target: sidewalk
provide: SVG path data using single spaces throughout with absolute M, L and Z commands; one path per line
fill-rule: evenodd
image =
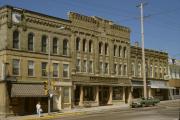
M 89 114 L 96 113 L 100 113 L 105 111 L 114 110 L 127 111 L 131 109 L 128 104 L 122 104 L 120 105 L 103 106 L 102 106 L 86 108 L 79 108 L 79 107 L 71 109 L 72 110 L 63 110 L 60 112 L 52 112 L 51 115 L 46 114 L 48 113 L 43 113 L 42 116 L 44 116 L 39 118 L 37 115 L 16 116 L 10 116 L 6 118 L 0 118 L 0 120 L 47 120 L 51 118 L 56 118 L 61 116 L 64 117 L 62 116 L 78 115 Z M 152 108 L 152 107 L 141 108 L 144 110 L 156 109 L 158 107 L 179 107 L 180 105 L 180 99 L 178 100 L 173 100 L 161 101 L 157 106 Z M 138 108 L 137 110 L 139 110 Z
M 117 109 L 120 110 L 124 111 L 129 110 L 129 105 L 127 104 L 123 104 L 121 105 L 102 106 L 95 107 L 85 108 L 74 108 L 70 110 L 63 110 L 60 112 L 52 112 L 51 115 L 46 114 L 48 113 L 44 113 L 43 112 L 42 117 L 39 118 L 37 115 L 33 115 L 19 116 L 12 116 L 12 117 L 10 116 L 6 118 L 0 118 L 0 120 L 47 120 L 51 118 L 54 118 L 62 116 L 73 115 L 89 114 L 95 113 L 99 113 L 104 111 L 113 110 Z

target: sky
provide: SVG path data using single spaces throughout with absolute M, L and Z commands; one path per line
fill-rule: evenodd
M 141 37 L 140 14 L 140 8 L 136 7 L 143 0 L 0 0 L 0 6 L 6 5 L 10 5 L 30 10 L 57 17 L 65 19 L 68 19 L 67 13 L 70 11 L 78 12 L 78 13 L 89 16 L 97 16 L 113 21 L 114 23 L 128 27 L 131 29 L 131 35 L 130 40 L 132 45 L 137 41 L 141 44 Z M 142 2 L 147 3 L 144 7 L 144 34 L 145 48 L 151 49 L 168 52 L 169 53 L 169 57 L 173 58 L 180 59 L 180 0 L 145 0 Z

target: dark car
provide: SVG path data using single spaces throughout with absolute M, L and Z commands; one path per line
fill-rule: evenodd
M 146 98 L 140 98 L 133 100 L 131 106 L 132 108 L 141 107 L 153 106 L 160 102 L 160 100 L 159 99 L 150 97 L 151 98 L 144 99 Z

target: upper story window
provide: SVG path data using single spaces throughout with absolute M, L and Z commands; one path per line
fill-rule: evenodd
M 153 76 L 153 68 L 151 64 L 150 67 L 150 74 L 149 72 L 151 79 Z
M 83 60 L 83 72 L 87 72 L 87 60 Z
M 156 74 L 158 74 L 157 70 L 157 66 L 155 66 L 154 69 L 154 76 L 156 79 L 158 75 Z
M 19 75 L 20 73 L 20 60 L 18 59 L 13 59 L 12 64 L 12 74 L 15 75 Z
M 141 64 L 139 62 L 138 67 L 138 77 L 139 77 L 143 76 L 141 74 L 142 71 L 141 70 Z
M 59 66 L 58 63 L 53 63 L 53 77 L 58 77 L 59 76 L 58 72 L 59 74 L 59 68 L 58 70 Z
M 76 64 L 76 71 L 79 72 L 80 72 L 81 68 L 81 64 L 80 59 L 77 59 Z
M 101 61 L 99 64 L 99 73 L 102 74 L 103 72 L 103 63 Z
M 19 49 L 19 32 L 18 31 L 14 31 L 13 34 L 13 48 Z
M 92 39 L 91 41 L 90 39 L 89 44 L 89 52 L 92 53 L 93 49 Z
M 125 46 L 123 49 L 123 54 L 124 56 L 122 57 L 126 58 L 127 52 L 127 48 Z
M 116 56 L 117 50 L 117 46 L 115 44 L 114 46 L 114 56 Z
M 109 74 L 109 64 L 107 63 L 105 63 L 104 68 L 105 66 L 104 70 L 105 68 L 104 72 L 105 74 Z
M 47 36 L 43 35 L 41 41 L 41 52 L 47 52 Z
M 42 76 L 47 76 L 47 71 L 46 70 L 47 66 L 47 62 L 42 62 L 41 64 Z
M 133 62 L 131 65 L 131 72 L 132 76 L 135 76 L 135 66 Z
M 53 53 L 56 54 L 58 53 L 58 39 L 57 38 L 53 38 Z
M 125 63 L 123 70 L 123 75 L 127 75 L 127 65 Z
M 109 48 L 108 43 L 105 43 L 105 55 L 106 55 L 110 54 L 107 52 L 109 52 Z
M 89 72 L 92 73 L 93 73 L 93 61 L 89 61 Z
M 65 39 L 63 41 L 63 55 L 68 55 L 68 41 L 69 40 Z
M 117 75 L 118 73 L 118 69 L 117 64 L 114 64 L 114 74 Z
M 28 63 L 28 76 L 34 76 L 34 61 L 29 60 Z
M 69 64 L 63 64 L 63 77 L 69 77 Z
M 121 52 L 122 48 L 123 47 L 119 46 L 119 57 L 121 57 L 121 55 L 122 53 L 121 54 L 122 50 Z
M 103 49 L 102 46 L 103 48 L 103 43 L 101 41 L 99 44 L 99 54 L 102 54 Z
M 159 71 L 159 77 L 162 78 L 163 77 L 162 74 L 162 68 L 160 66 Z
M 80 51 L 80 38 L 78 36 L 76 39 L 76 50 L 79 51 Z
M 34 47 L 33 45 L 34 43 L 34 34 L 33 33 L 29 33 L 28 36 L 28 49 L 29 51 L 33 51 Z
M 86 39 L 83 39 L 83 52 L 86 52 L 87 50 L 87 44 L 86 46 L 87 42 L 86 44 Z
M 120 63 L 118 69 L 118 74 L 121 75 L 122 75 L 122 65 Z

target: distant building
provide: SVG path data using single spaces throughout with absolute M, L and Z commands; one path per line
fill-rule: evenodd
M 174 88 L 173 90 L 172 88 L 172 93 L 171 91 L 173 99 L 180 99 L 180 60 L 173 59 L 169 59 L 169 75 L 168 73 L 169 77 L 170 82 L 169 80 L 169 82 L 170 86 Z
M 168 55 L 167 53 L 149 49 L 145 49 L 145 63 L 146 75 L 147 85 L 148 91 L 147 89 L 148 95 L 148 97 L 155 97 L 160 99 L 161 100 L 165 100 L 169 99 L 169 89 L 168 80 L 164 78 L 167 76 L 168 72 Z M 143 91 L 143 86 L 142 71 L 142 51 L 141 46 L 140 48 L 136 42 L 135 46 L 131 46 L 131 72 L 132 80 L 131 78 L 133 91 L 132 95 L 134 99 L 135 98 L 143 97 L 144 92 Z

